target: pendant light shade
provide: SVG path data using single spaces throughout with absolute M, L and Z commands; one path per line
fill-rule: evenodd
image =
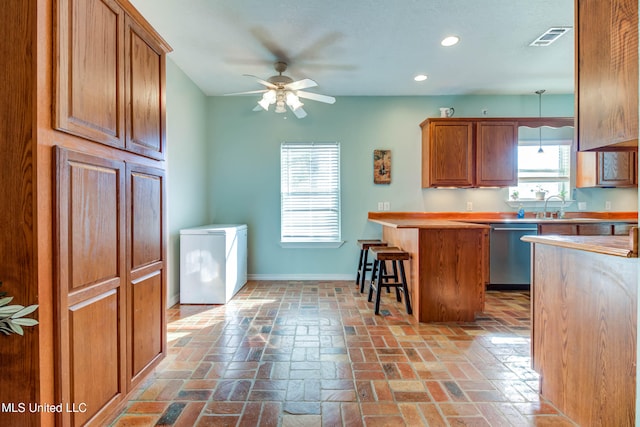
M 543 90 L 538 90 L 534 93 L 538 94 L 539 100 L 539 118 L 543 117 L 542 116 L 541 111 L 541 100 L 542 94 L 547 90 L 541 89 Z M 540 125 L 539 130 L 539 146 L 538 153 L 544 153 L 544 151 L 542 147 L 542 138 L 541 134 L 542 132 L 542 128 Z

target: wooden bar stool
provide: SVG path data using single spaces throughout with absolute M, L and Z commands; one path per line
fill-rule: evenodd
M 412 314 L 409 292 L 404 265 L 404 261 L 410 259 L 410 254 L 399 248 L 391 247 L 371 247 L 370 250 L 373 260 L 373 265 L 372 278 L 369 289 L 368 301 L 371 302 L 374 290 L 376 291 L 375 310 L 375 315 L 379 314 L 379 310 L 381 294 L 381 287 L 389 288 L 394 287 L 396 291 L 396 298 L 398 302 L 401 301 L 401 292 L 404 296 L 405 306 L 408 314 Z M 385 274 L 383 265 L 387 261 L 391 261 L 395 272 L 399 271 L 400 274 L 399 281 L 396 274 L 395 281 L 384 281 L 385 278 L 390 279 L 394 275 Z
M 361 293 L 364 292 L 365 283 L 366 279 L 366 271 L 372 271 L 372 262 L 368 262 L 368 252 L 371 247 L 380 246 L 387 246 L 387 243 L 379 239 L 370 239 L 368 240 L 358 240 L 357 242 L 360 247 L 360 253 L 357 274 L 356 280 L 356 284 L 358 284 Z

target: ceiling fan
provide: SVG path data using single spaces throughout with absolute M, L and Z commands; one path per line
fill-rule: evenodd
M 226 94 L 225 96 L 263 93 L 262 98 L 258 101 L 258 105 L 254 109 L 254 111 L 269 110 L 269 106 L 275 104 L 275 113 L 286 113 L 287 107 L 292 111 L 297 118 L 303 118 L 307 115 L 306 111 L 302 108 L 304 104 L 300 100 L 300 98 L 308 99 L 325 103 L 331 104 L 335 103 L 335 98 L 330 96 L 305 91 L 301 90 L 318 86 L 314 80 L 306 79 L 295 81 L 290 77 L 282 74 L 287 68 L 287 63 L 279 61 L 274 64 L 275 69 L 279 74 L 264 80 L 252 75 L 245 75 L 255 78 L 258 82 L 266 87 L 266 89 Z

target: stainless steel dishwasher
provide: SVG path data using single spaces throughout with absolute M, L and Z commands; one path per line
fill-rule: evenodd
M 517 223 L 496 223 L 491 225 L 490 240 L 490 280 L 489 289 L 528 289 L 530 282 L 531 253 L 530 244 L 519 240 L 523 235 L 537 235 L 537 224 Z

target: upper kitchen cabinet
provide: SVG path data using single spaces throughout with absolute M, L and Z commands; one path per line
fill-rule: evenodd
M 425 120 L 422 124 L 422 188 L 447 186 L 454 187 L 506 186 L 517 185 L 517 121 L 482 119 L 436 119 Z
M 487 186 L 504 187 L 517 185 L 518 181 L 517 167 L 518 163 L 517 155 L 518 135 L 518 128 L 515 122 L 481 122 L 476 123 L 476 186 Z
M 637 174 L 637 153 L 630 151 L 608 151 L 604 152 L 577 152 L 576 185 L 578 188 L 587 187 L 634 187 L 638 185 Z
M 472 121 L 430 119 L 422 123 L 422 187 L 450 186 L 461 187 L 473 187 L 474 164 L 473 137 L 474 124 Z
M 116 0 L 59 0 L 56 8 L 57 32 L 54 46 L 56 50 L 54 128 L 94 141 L 123 149 L 156 159 L 163 160 L 165 151 L 164 118 L 164 68 L 165 54 L 171 49 L 134 10 L 126 11 Z
M 605 151 L 630 149 L 638 146 L 638 0 L 575 0 L 576 52 L 576 118 L 578 151 Z

